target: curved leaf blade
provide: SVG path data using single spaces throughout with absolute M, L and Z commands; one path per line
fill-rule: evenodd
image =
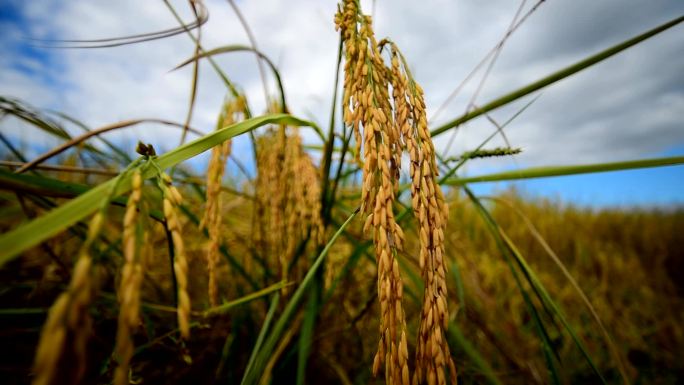
M 582 165 L 556 166 L 551 166 L 531 168 L 520 170 L 509 171 L 479 176 L 448 179 L 444 183 L 448 185 L 462 185 L 470 183 L 489 182 L 515 180 L 551 177 L 604 172 L 656 167 L 671 166 L 684 164 L 684 156 L 647 159 L 628 161 Z
M 520 98 L 570 76 L 604 60 L 664 31 L 675 26 L 684 21 L 684 16 L 680 16 L 672 20 L 657 27 L 609 48 L 560 70 L 525 86 L 500 97 L 486 104 L 440 126 L 431 131 L 431 137 L 439 135 L 450 129 L 458 126 L 485 113 L 508 104 Z
M 75 199 L 24 225 L 0 236 L 0 266 L 15 258 L 22 252 L 40 243 L 90 215 L 97 209 L 108 196 L 107 191 L 112 188 L 116 178 L 99 185 Z M 285 114 L 271 114 L 250 119 L 228 126 L 181 146 L 158 157 L 156 161 L 160 168 L 168 168 L 203 152 L 231 138 L 268 124 L 281 124 L 301 126 L 309 126 L 313 123 Z M 124 176 L 114 192 L 114 196 L 125 193 L 130 189 L 129 176 Z M 149 168 L 142 177 L 146 179 L 152 177 L 155 171 Z

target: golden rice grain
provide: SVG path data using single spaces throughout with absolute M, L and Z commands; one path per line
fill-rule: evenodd
M 69 285 L 66 291 L 61 294 L 50 309 L 47 319 L 42 329 L 37 349 L 34 365 L 35 376 L 32 385 L 47 385 L 56 382 L 59 362 L 65 352 L 68 340 L 75 357 L 71 360 L 74 365 L 74 372 L 71 377 L 76 384 L 82 378 L 86 368 L 86 347 L 92 324 L 88 309 L 93 296 L 92 259 L 89 252 L 89 248 L 98 235 L 104 220 L 103 212 L 97 212 L 90 221 L 87 237 L 79 252 L 79 256 L 75 265 Z
M 139 238 L 137 219 L 140 201 L 142 196 L 142 178 L 139 170 L 135 170 L 132 179 L 132 190 L 127 203 L 123 224 L 124 263 L 121 274 L 121 280 L 118 293 L 120 308 L 118 320 L 116 342 L 114 351 L 118 364 L 114 374 L 114 385 L 129 385 L 128 374 L 130 361 L 134 350 L 132 335 L 137 327 L 139 322 L 140 296 L 140 289 L 143 277 L 143 270 L 141 260 L 141 250 L 147 242 Z
M 393 208 L 398 185 L 401 150 L 400 134 L 393 120 L 388 88 L 390 74 L 382 61 L 374 35 L 370 17 L 361 15 L 356 1 L 344 1 L 344 8 L 336 16 L 336 24 L 341 31 L 346 52 L 343 104 L 344 122 L 352 126 L 357 142 L 357 155 L 360 151 L 359 146 L 363 143 L 363 167 L 362 210 L 367 216 L 365 227 L 367 231 L 372 227 L 378 271 L 378 295 L 381 313 L 379 346 L 373 362 L 373 374 L 378 375 L 383 362 L 385 363 L 385 377 L 388 384 L 409 384 L 408 354 L 407 350 L 405 317 L 402 305 L 402 282 L 395 253 L 402 248 L 403 235 L 394 217 Z
M 258 232 L 261 242 L 260 246 L 265 255 L 278 257 L 272 263 L 277 266 L 283 280 L 289 279 L 290 266 L 301 243 L 308 239 L 312 239 L 316 245 L 323 242 L 324 234 L 321 213 L 319 173 L 310 156 L 304 151 L 298 129 L 281 126 L 270 130 L 258 139 L 257 184 L 257 198 L 259 221 Z M 283 294 L 287 294 L 287 288 L 283 288 Z
M 231 151 L 231 141 L 229 140 L 213 148 L 207 171 L 206 205 L 201 225 L 207 229 L 209 237 L 206 248 L 206 255 L 208 274 L 208 297 L 212 306 L 218 306 L 217 266 L 219 259 L 219 247 L 222 241 L 221 230 L 221 223 L 222 201 L 220 191 L 226 163 Z M 219 118 L 217 129 L 230 125 L 237 122 L 244 110 L 244 99 L 241 97 L 225 103 L 224 108 Z
M 175 187 L 171 185 L 171 178 L 166 174 L 162 174 L 163 211 L 166 221 L 167 227 L 171 235 L 174 248 L 174 269 L 177 286 L 177 319 L 182 339 L 188 339 L 190 332 L 190 317 L 191 307 L 190 298 L 188 292 L 188 264 L 182 234 L 182 230 L 176 209 L 182 202 L 182 197 L 179 191 Z
M 422 315 L 419 329 L 416 356 L 416 365 L 413 384 L 429 383 L 446 384 L 444 365 L 448 365 L 452 384 L 456 382 L 456 372 L 444 334 L 448 324 L 446 273 L 446 264 L 444 260 L 444 232 L 448 217 L 448 211 L 440 188 L 436 181 L 438 173 L 433 146 L 428 129 L 422 89 L 407 74 L 400 64 L 400 54 L 392 44 L 392 82 L 396 121 L 401 130 L 410 158 L 411 189 L 413 210 L 419 224 L 420 243 L 419 262 L 425 284 Z
M 363 148 L 362 210 L 367 215 L 363 232 L 373 230 L 378 273 L 378 294 L 381 311 L 379 347 L 373 363 L 373 373 L 377 374 L 385 361 L 385 376 L 387 384 L 409 384 L 404 313 L 401 306 L 402 283 L 395 255 L 402 248 L 403 233 L 394 218 L 393 205 L 398 188 L 399 172 L 403 148 L 409 152 L 413 214 L 418 218 L 420 246 L 419 257 L 425 289 L 419 332 L 413 384 L 446 384 L 445 369 L 448 365 L 452 383 L 456 381 L 455 369 L 444 335 L 448 321 L 444 252 L 444 230 L 447 219 L 447 208 L 440 189 L 435 179 L 438 173 L 433 146 L 428 129 L 422 90 L 410 77 L 405 67 L 400 66 L 398 49 L 388 41 L 380 42 L 391 46 L 391 68 L 384 64 L 373 31 L 370 17 L 362 15 L 355 0 L 346 0 L 334 20 L 342 35 L 346 55 L 343 100 L 343 112 L 345 123 L 352 126 L 357 143 L 357 153 L 362 142 Z M 390 85 L 392 92 L 392 104 L 389 99 Z

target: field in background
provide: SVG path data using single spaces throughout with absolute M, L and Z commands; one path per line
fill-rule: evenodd
M 548 290 L 557 301 L 611 383 L 619 379 L 603 339 L 591 315 L 533 232 L 537 231 L 580 284 L 615 341 L 638 384 L 675 384 L 684 374 L 680 353 L 684 342 L 684 315 L 681 232 L 684 227 L 684 211 L 620 210 L 587 210 L 549 201 L 529 201 L 513 192 L 495 196 L 490 202 L 492 215 L 524 254 Z M 481 218 L 463 197 L 453 196 L 447 250 L 453 258 L 448 284 L 456 301 L 449 338 L 460 372 L 460 383 L 484 383 L 490 375 L 505 383 L 534 383 L 546 377 L 540 342 L 533 336 L 529 316 L 500 252 Z M 136 340 L 133 371 L 148 383 L 238 383 L 268 306 L 264 300 L 233 308 L 227 315 L 199 319 L 191 340 L 183 348 L 174 336 L 173 313 L 151 305 L 172 305 L 173 301 L 167 257 L 163 251 L 150 263 L 142 296 L 144 303 L 142 314 L 145 326 Z M 351 252 L 364 238 L 358 222 L 335 246 L 325 268 L 325 289 L 337 286 L 334 294 L 321 306 L 307 371 L 309 383 L 367 383 L 371 377 L 368 363 L 374 354 L 378 311 L 375 296 L 375 264 L 370 255 L 356 255 Z M 6 265 L 1 271 L 0 325 L 2 345 L 14 347 L 3 356 L 2 376 L 17 379 L 8 383 L 24 383 L 32 364 L 34 351 L 47 309 L 64 286 L 64 279 L 70 273 L 46 253 L 47 248 L 37 248 L 21 259 Z M 96 321 L 90 348 L 90 366 L 85 383 L 108 383 L 108 360 L 115 333 L 117 308 L 114 295 L 115 265 L 102 270 L 103 288 L 92 308 Z M 241 247 L 249 233 L 249 200 L 227 194 L 224 224 L 234 230 L 226 234 L 226 242 L 242 263 L 248 263 L 249 252 Z M 563 376 L 571 383 L 593 382 L 592 373 L 568 337 L 556 329 L 548 330 L 558 350 Z M 190 290 L 197 310 L 208 306 L 202 237 L 192 230 L 185 236 L 192 240 L 187 247 L 192 266 Z M 228 301 L 252 291 L 248 282 L 223 258 L 219 265 L 222 293 Z M 273 368 L 273 383 L 290 384 L 296 364 L 297 338 L 292 336 L 279 364 Z M 64 265 L 70 266 L 79 241 L 63 236 L 46 243 Z M 419 306 L 417 281 L 406 278 L 407 313 L 412 315 Z M 3 213 L 20 211 L 14 198 L 3 193 Z M 165 246 L 165 235 L 159 225 L 151 242 L 162 251 Z M 407 230 L 408 255 L 415 249 L 415 233 Z M 258 278 L 264 273 L 254 262 L 246 274 Z M 112 208 L 112 217 L 123 216 L 123 208 Z M 273 277 L 259 282 L 265 287 L 278 281 Z M 118 232 L 118 225 L 110 224 L 111 232 Z M 526 226 L 523 216 L 535 226 Z

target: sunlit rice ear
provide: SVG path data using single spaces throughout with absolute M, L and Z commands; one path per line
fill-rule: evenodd
M 136 170 L 132 176 L 131 191 L 127 204 L 123 224 L 123 235 L 122 239 L 124 258 L 125 260 L 121 270 L 121 278 L 118 293 L 120 307 L 114 356 L 118 364 L 114 373 L 114 385 L 129 385 L 128 375 L 130 362 L 134 349 L 132 336 L 139 324 L 140 296 L 140 290 L 143 277 L 143 268 L 141 252 L 145 244 L 146 235 L 144 231 L 138 232 L 138 214 L 140 202 L 142 195 L 142 179 L 140 171 Z
M 372 28 L 371 18 L 361 14 L 356 1 L 350 0 L 343 3 L 343 7 L 336 15 L 335 22 L 343 37 L 346 58 L 343 99 L 343 114 L 345 123 L 353 128 L 357 142 L 357 155 L 359 147 L 363 146 L 362 208 L 367 217 L 364 228 L 372 231 L 378 272 L 377 288 L 380 307 L 380 342 L 373 363 L 373 374 L 378 375 L 384 361 L 385 367 L 385 378 L 387 383 L 408 385 L 410 380 L 406 336 L 406 325 L 402 302 L 403 285 L 396 259 L 397 252 L 402 243 L 403 234 L 400 230 L 393 213 L 402 150 L 401 135 L 394 121 L 388 86 L 390 73 L 383 63 Z
M 207 170 L 206 205 L 200 227 L 206 228 L 209 235 L 209 239 L 206 245 L 206 254 L 208 277 L 208 296 L 211 306 L 217 306 L 219 302 L 217 268 L 219 260 L 219 248 L 222 241 L 221 227 L 222 219 L 221 215 L 223 204 L 221 196 L 221 185 L 225 170 L 226 163 L 231 151 L 231 141 L 228 140 L 212 148 L 211 155 Z M 217 130 L 235 123 L 244 117 L 244 101 L 242 96 L 229 100 L 225 103 L 218 120 Z
M 177 286 L 177 297 L 178 301 L 177 310 L 177 319 L 180 332 L 182 338 L 188 339 L 190 335 L 190 321 L 191 303 L 188 291 L 188 264 L 182 232 L 181 224 L 178 217 L 177 208 L 182 202 L 182 197 L 177 188 L 171 185 L 172 181 L 170 177 L 166 174 L 162 174 L 163 212 L 167 227 L 171 235 L 174 249 L 174 261 L 173 265 Z
M 280 272 L 280 279 L 287 281 L 302 275 L 307 260 L 301 257 L 295 267 L 292 264 L 301 246 L 308 243 L 317 246 L 324 242 L 324 230 L 321 215 L 321 192 L 319 172 L 310 156 L 303 150 L 299 129 L 279 126 L 268 131 L 258 139 L 257 182 L 257 201 L 259 209 L 258 229 L 262 250 L 270 259 Z M 286 287 L 281 290 L 286 295 L 290 289 Z
M 92 260 L 89 249 L 99 234 L 103 224 L 104 218 L 102 211 L 98 211 L 90 221 L 87 237 L 82 246 L 72 274 L 72 278 L 66 291 L 60 295 L 50 309 L 47 319 L 42 329 L 35 357 L 33 385 L 47 385 L 52 384 L 57 376 L 69 376 L 77 384 L 85 373 L 87 357 L 86 349 L 92 326 L 92 322 L 88 309 L 92 301 L 93 293 Z M 62 359 L 68 345 L 75 356 L 73 360 L 75 370 L 73 374 L 58 373 L 60 359 Z
M 456 382 L 455 366 L 451 357 L 445 334 L 448 322 L 446 274 L 446 262 L 444 258 L 444 232 L 448 218 L 448 210 L 436 178 L 438 174 L 433 145 L 428 131 L 423 92 L 419 85 L 411 78 L 396 47 L 392 44 L 391 50 L 392 82 L 396 121 L 401 130 L 410 158 L 411 193 L 413 210 L 419 225 L 419 261 L 425 286 L 416 353 L 416 369 L 414 375 L 414 384 L 429 383 L 446 384 L 445 371 L 447 367 L 452 383 Z

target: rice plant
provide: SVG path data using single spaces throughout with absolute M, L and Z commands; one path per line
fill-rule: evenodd
M 13 348 L 0 367 L 10 383 L 52 384 L 211 383 L 270 384 L 367 383 L 408 384 L 505 383 L 678 383 L 684 376 L 680 353 L 684 345 L 681 242 L 684 214 L 679 210 L 593 211 L 546 200 L 533 200 L 513 190 L 493 196 L 477 196 L 469 186 L 476 183 L 680 165 L 684 157 L 545 167 L 465 177 L 461 167 L 482 158 L 514 156 L 523 149 L 487 145 L 511 121 L 496 125 L 497 133 L 458 157 L 440 157 L 433 139 L 487 113 L 597 64 L 683 22 L 680 16 L 433 127 L 428 121 L 424 91 L 409 68 L 421 58 L 407 58 L 392 39 L 375 35 L 373 19 L 358 0 L 341 0 L 329 23 L 340 35 L 329 128 L 291 114 L 278 65 L 253 44 L 204 48 L 200 32 L 210 13 L 201 0 L 189 2 L 196 20 L 185 24 L 170 3 L 165 4 L 181 26 L 147 34 L 100 40 L 46 41 L 47 45 L 72 48 L 104 48 L 187 34 L 196 48 L 183 63 L 169 63 L 169 68 L 194 67 L 187 121 L 152 120 L 182 130 L 180 145 L 158 154 L 159 143 L 138 143 L 135 149 L 107 139 L 106 133 L 150 121 L 127 120 L 92 129 L 70 116 L 56 117 L 8 94 L 0 97 L 1 113 L 56 139 L 62 143 L 29 160 L 24 145 L 2 137 L 0 268 L 0 341 Z M 238 52 L 253 54 L 260 72 L 270 71 L 276 83 L 266 111 L 253 111 L 249 96 L 213 58 Z M 196 94 L 199 62 L 208 61 L 225 86 L 225 98 L 214 130 L 188 142 Z M 249 137 L 253 159 L 236 159 L 230 142 L 241 134 Z M 196 171 L 186 163 L 206 151 L 211 154 L 205 170 Z M 303 143 L 302 132 L 309 129 L 320 141 L 315 145 Z M 229 169 L 243 174 L 239 181 L 225 177 Z M 228 1 L 242 21 L 239 6 Z M 513 118 L 524 119 L 524 107 Z M 85 133 L 71 136 L 74 126 Z

